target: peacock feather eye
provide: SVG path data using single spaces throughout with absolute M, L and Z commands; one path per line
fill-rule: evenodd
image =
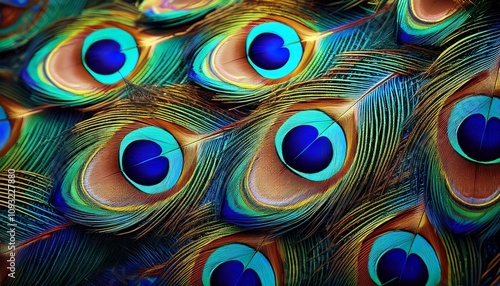
M 169 226 L 177 224 L 182 216 L 199 205 L 201 200 L 207 194 L 208 184 L 221 157 L 224 140 L 211 135 L 233 120 L 223 113 L 197 103 L 194 96 L 196 91 L 188 86 L 177 86 L 155 93 L 155 102 L 148 111 L 133 102 L 119 101 L 115 107 L 100 113 L 78 124 L 70 137 L 66 146 L 58 159 L 62 162 L 64 175 L 57 183 L 53 198 L 55 206 L 74 222 L 92 227 L 105 232 L 114 232 L 129 229 L 145 233 L 158 224 L 164 232 L 172 231 Z
M 120 163 L 120 170 L 130 183 L 145 193 L 152 194 L 160 193 L 171 189 L 178 181 L 182 172 L 183 162 L 183 157 L 180 145 L 171 133 L 161 128 L 150 126 L 137 129 L 125 136 L 120 143 L 119 157 Z
M 496 176 L 500 169 L 500 99 L 496 96 L 484 94 L 488 87 L 478 82 L 451 96 L 446 100 L 439 114 L 438 120 L 437 145 L 439 164 L 444 172 L 436 178 L 431 189 L 436 196 L 445 191 L 445 199 L 451 204 L 441 204 L 439 200 L 433 206 L 432 210 L 443 214 L 447 219 L 442 222 L 458 233 L 468 232 L 483 226 L 494 217 L 499 210 L 497 203 L 500 197 L 500 177 Z M 431 169 L 432 174 L 437 174 L 437 169 Z M 443 181 L 436 179 L 441 177 Z
M 347 140 L 341 126 L 325 113 L 318 110 L 305 110 L 293 115 L 285 121 L 276 134 L 275 140 L 275 144 L 278 155 L 282 163 L 295 173 L 304 178 L 314 181 L 323 181 L 328 179 L 338 172 L 342 168 L 347 156 Z
M 471 29 L 462 30 L 451 37 L 456 42 L 445 49 L 435 61 L 428 73 L 429 80 L 422 89 L 419 107 L 414 111 L 417 118 L 415 132 L 411 139 L 414 151 L 422 154 L 425 159 L 418 166 L 419 171 L 425 176 L 428 210 L 433 223 L 438 228 L 462 235 L 484 230 L 488 237 L 496 231 L 491 226 L 497 218 L 500 211 L 498 203 L 500 196 L 500 160 L 498 131 L 499 127 L 498 72 L 498 54 L 499 42 L 492 35 L 499 31 L 491 23 L 481 18 L 471 24 Z M 481 7 L 479 1 L 474 7 Z M 474 27 L 482 27 L 477 31 Z
M 21 73 L 21 78 L 28 87 L 34 91 L 34 100 L 41 103 L 61 104 L 72 106 L 82 106 L 104 102 L 115 99 L 125 85 L 124 79 L 131 79 L 143 65 L 150 47 L 139 47 L 141 39 L 147 37 L 135 28 L 134 15 L 124 3 L 100 12 L 91 9 L 86 11 L 82 17 L 76 20 L 70 20 L 63 26 L 58 26 L 42 35 L 44 41 L 35 41 L 32 47 L 32 52 Z
M 441 279 L 441 266 L 436 252 L 430 243 L 424 238 L 421 235 L 405 231 L 394 231 L 383 234 L 375 239 L 369 254 L 368 263 L 368 269 L 371 280 L 377 285 L 414 285 L 418 286 L 433 285 L 439 284 Z
M 168 281 L 172 280 L 178 283 L 189 285 L 217 286 L 228 285 L 270 286 L 277 285 L 282 285 L 285 280 L 283 269 L 283 258 L 280 245 L 276 239 L 271 239 L 261 234 L 255 233 L 234 233 L 234 229 L 225 229 L 227 235 L 217 234 L 212 234 L 195 241 L 181 250 L 177 255 L 185 256 L 184 261 L 175 266 L 176 270 L 168 269 L 167 273 Z M 177 281 L 179 278 L 183 282 Z
M 306 26 L 289 19 L 277 16 L 253 20 L 242 27 L 236 27 L 238 31 L 233 31 L 231 35 L 222 35 L 216 36 L 197 50 L 192 63 L 191 78 L 199 83 L 212 89 L 234 92 L 249 89 L 253 89 L 283 82 L 300 73 L 311 59 L 316 45 L 315 41 L 303 41 L 307 37 L 312 37 L 316 33 Z
M 301 61 L 304 53 L 300 38 L 296 31 L 291 27 L 285 24 L 278 22 L 268 22 L 256 26 L 248 33 L 246 41 L 246 54 L 248 61 L 255 71 L 263 77 L 270 79 L 278 79 L 288 75 L 296 69 Z
M 87 9 L 79 19 L 67 19 L 63 25 L 54 26 L 35 38 L 31 46 L 20 75 L 21 79 L 33 92 L 33 100 L 40 104 L 51 104 L 84 107 L 88 110 L 97 109 L 115 100 L 128 96 L 127 82 L 134 84 L 155 84 L 178 83 L 184 81 L 187 75 L 180 60 L 183 52 L 184 38 L 174 36 L 174 32 L 167 31 L 161 35 L 149 32 L 138 27 L 136 21 L 136 7 L 120 2 L 99 8 Z
M 216 98 L 229 103 L 257 103 L 272 95 L 272 91 L 285 85 L 328 76 L 338 59 L 335 55 L 358 49 L 368 49 L 377 45 L 380 41 L 369 41 L 364 36 L 364 29 L 380 29 L 380 40 L 388 36 L 381 24 L 386 20 L 374 20 L 370 22 L 373 18 L 385 18 L 385 13 L 376 14 L 361 12 L 348 15 L 337 14 L 326 22 L 322 16 L 321 5 L 310 5 L 307 9 L 293 2 L 285 1 L 278 8 L 271 0 L 260 3 L 242 3 L 214 13 L 213 17 L 208 17 L 193 27 L 192 32 L 200 30 L 195 36 L 187 55 L 190 59 L 189 76 L 194 82 L 206 88 L 220 92 Z M 200 28 L 212 25 L 212 29 L 201 30 Z
M 227 155 L 219 169 L 222 179 L 213 183 L 212 189 L 221 191 L 225 196 L 220 205 L 220 216 L 224 220 L 237 225 L 255 228 L 266 227 L 271 225 L 277 228 L 302 220 L 326 203 L 333 209 L 341 208 L 340 202 L 353 200 L 361 185 L 366 183 L 364 176 L 377 178 L 379 170 L 375 165 L 389 165 L 400 138 L 404 122 L 411 110 L 411 98 L 399 88 L 407 83 L 408 78 L 394 78 L 382 84 L 376 82 L 376 88 L 368 87 L 369 95 L 359 98 L 341 89 L 344 78 L 321 85 L 314 82 L 275 94 L 280 99 L 259 107 L 254 113 L 235 133 L 235 137 L 228 142 Z M 373 137 L 373 132 L 385 127 L 388 132 L 381 136 Z M 360 156 L 359 150 L 370 150 L 372 156 Z M 362 171 L 365 175 L 359 176 Z
M 209 256 L 203 267 L 202 278 L 202 282 L 204 286 L 228 285 L 269 286 L 276 285 L 276 279 L 273 267 L 268 258 L 261 252 L 247 245 L 239 243 L 229 243 L 218 248 L 213 252 Z
M 446 252 L 447 250 L 440 236 L 429 222 L 426 213 L 422 214 L 425 208 L 422 205 L 403 211 L 390 219 L 380 217 L 385 223 L 379 225 L 370 233 L 365 233 L 366 237 L 362 240 L 357 265 L 358 272 L 356 276 L 358 285 L 418 285 L 422 286 L 433 285 L 438 285 L 446 281 L 449 268 Z
M 83 138 L 75 137 L 72 142 L 77 145 L 80 140 L 86 140 L 102 146 L 94 152 L 89 152 L 84 146 L 76 147 L 74 159 L 69 161 L 65 168 L 66 175 L 60 183 L 55 199 L 55 205 L 76 222 L 88 224 L 87 219 L 72 214 L 83 212 L 96 215 L 96 227 L 101 228 L 114 226 L 110 229 L 120 230 L 128 226 L 122 225 L 116 225 L 110 217 L 130 217 L 129 227 L 147 218 L 136 214 L 141 213 L 146 214 L 153 211 L 159 211 L 163 205 L 175 206 L 177 200 L 190 195 L 185 189 L 196 167 L 199 148 L 197 144 L 189 144 L 189 142 L 197 140 L 198 136 L 189 130 L 165 121 L 157 120 L 143 122 L 139 116 L 133 123 L 123 125 L 102 131 L 96 131 L 94 137 L 99 138 L 98 143 L 84 135 Z M 97 137 L 98 132 L 112 136 L 106 139 Z M 77 182 L 73 182 L 73 177 L 79 178 Z M 198 195 L 204 194 L 199 188 Z M 74 153 L 70 151 L 68 155 Z
M 115 84 L 128 76 L 134 69 L 138 63 L 139 57 L 139 52 L 136 41 L 130 33 L 118 28 L 106 28 L 91 33 L 84 39 L 82 47 L 82 62 L 89 73 L 98 81 L 104 84 Z
M 403 0 L 398 2 L 397 7 L 397 18 L 399 26 L 398 37 L 401 42 L 405 43 L 425 45 L 439 45 L 448 36 L 462 25 L 470 16 L 470 12 L 466 9 L 465 4 L 460 4 L 454 0 L 435 1 L 429 0 Z
M 228 142 L 228 156 L 224 160 L 219 169 L 224 180 L 213 184 L 213 188 L 224 192 L 220 213 L 222 219 L 238 225 L 249 227 L 259 227 L 276 223 L 285 224 L 304 218 L 300 214 L 311 213 L 310 209 L 316 207 L 329 198 L 343 196 L 338 186 L 348 175 L 353 165 L 356 152 L 358 132 L 353 109 L 349 109 L 349 100 L 331 99 L 330 100 L 305 102 L 271 108 L 258 111 L 259 116 L 252 120 L 253 124 L 245 126 L 238 131 L 236 138 Z M 241 151 L 241 146 L 246 146 L 244 152 Z
M 447 132 L 449 142 L 455 151 L 467 160 L 480 164 L 486 164 L 488 165 L 500 163 L 500 99 L 496 97 L 481 95 L 474 95 L 461 100 L 455 103 L 449 116 Z
M 192 59 L 189 76 L 197 83 L 210 89 L 227 93 L 244 96 L 257 90 L 259 95 L 262 91 L 258 88 L 267 88 L 291 81 L 298 81 L 302 79 L 311 78 L 321 70 L 326 70 L 335 59 L 328 57 L 335 50 L 344 48 L 343 44 L 336 45 L 337 41 L 344 41 L 350 34 L 327 36 L 328 33 L 320 31 L 330 29 L 332 24 L 324 26 L 313 21 L 307 21 L 293 14 L 284 14 L 279 12 L 280 8 L 274 14 L 252 13 L 261 9 L 249 4 L 244 7 L 249 12 L 243 15 L 243 10 L 232 14 L 230 8 L 225 15 L 219 15 L 221 21 L 214 23 L 214 31 L 207 31 L 197 36 L 198 42 L 192 49 Z M 343 19 L 339 18 L 335 25 L 342 25 Z
M 324 271 L 317 266 L 323 264 L 331 252 L 328 251 L 324 236 L 317 234 L 304 240 L 293 235 L 276 238 L 272 238 L 262 233 L 251 231 L 242 232 L 241 229 L 212 221 L 208 225 L 202 225 L 197 231 L 187 234 L 197 236 L 187 238 L 188 243 L 175 253 L 171 259 L 180 263 L 171 264 L 162 270 L 164 274 L 160 283 L 168 282 L 177 285 L 196 285 L 219 286 L 226 285 L 230 286 L 239 285 L 263 286 L 286 285 L 292 283 L 315 285 L 325 281 Z M 216 232 L 204 232 L 210 229 L 216 229 Z

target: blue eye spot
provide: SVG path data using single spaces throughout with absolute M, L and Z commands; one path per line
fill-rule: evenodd
M 387 251 L 379 260 L 377 266 L 377 274 L 380 281 L 383 285 L 395 286 L 402 285 L 406 285 L 423 286 L 427 283 L 429 275 L 427 268 L 421 257 L 413 253 L 407 256 L 407 253 L 402 249 L 397 248 Z
M 480 114 L 473 114 L 465 119 L 459 127 L 457 134 L 458 142 L 464 153 L 471 158 L 478 161 L 492 161 L 500 158 L 500 119 L 494 117 L 490 118 L 487 122 L 484 116 Z
M 139 61 L 139 50 L 135 39 L 131 34 L 124 30 L 117 28 L 104 28 L 90 33 L 84 40 L 81 51 L 82 55 L 81 59 L 84 66 L 89 73 L 98 81 L 104 84 L 113 84 L 118 82 L 130 75 L 137 65 Z
M 288 61 L 290 57 L 290 52 L 284 45 L 284 40 L 279 36 L 275 34 L 271 33 L 264 33 L 257 36 L 252 42 L 249 49 L 249 56 L 252 62 L 259 67 L 266 70 L 275 70 L 280 68 L 284 66 Z
M 219 265 L 215 268 L 211 274 L 210 281 L 210 285 L 213 286 L 261 286 L 262 284 L 258 275 L 254 270 L 249 268 L 245 269 L 244 265 L 240 261 L 232 260 L 223 263 Z
M 455 103 L 448 118 L 447 131 L 448 140 L 453 149 L 464 158 L 470 161 L 481 164 L 495 164 L 500 163 L 500 98 L 483 95 L 473 95 L 465 98 Z
M 415 233 L 404 231 L 391 231 L 379 236 L 372 244 L 368 258 L 367 265 L 367 269 L 370 277 L 376 285 L 412 285 L 416 286 L 427 285 L 438 285 L 441 281 L 441 265 L 437 253 L 432 245 L 423 237 Z
M 121 48 L 119 43 L 113 40 L 101 40 L 92 44 L 88 49 L 85 55 L 85 62 L 90 69 L 99 74 L 105 75 L 109 75 L 119 71 L 123 66 L 125 64 L 126 56 L 121 52 Z
M 241 286 L 245 285 L 254 286 L 275 286 L 277 282 L 273 267 L 267 257 L 262 253 L 253 248 L 243 244 L 237 243 L 232 243 L 217 248 L 208 258 L 204 264 L 202 275 L 202 285 L 207 286 Z
M 341 126 L 327 114 L 319 110 L 303 110 L 289 117 L 281 126 L 278 130 L 275 136 L 275 147 L 279 158 L 284 165 L 293 172 L 302 177 L 311 181 L 323 181 L 329 179 L 341 170 L 346 160 L 347 154 L 347 140 L 344 132 Z
M 254 27 L 247 35 L 246 44 L 246 48 L 247 60 L 257 73 L 266 78 L 271 79 L 278 79 L 288 75 L 294 71 L 299 65 L 302 59 L 304 53 L 300 38 L 296 31 L 291 27 L 285 24 L 277 22 L 267 22 Z
M 323 136 L 318 137 L 318 131 L 315 127 L 308 125 L 301 125 L 290 130 L 285 136 L 282 143 L 283 155 L 286 164 L 301 172 L 310 174 L 322 171 L 329 165 L 333 157 L 333 148 L 329 139 Z
M 122 160 L 123 170 L 127 176 L 135 182 L 142 185 L 149 186 L 155 185 L 161 182 L 167 174 L 169 169 L 169 162 L 167 158 L 161 156 L 162 150 L 160 146 L 156 143 L 148 140 L 138 140 L 129 144 L 125 149 Z
M 148 126 L 134 130 L 126 135 L 121 141 L 119 151 L 119 159 L 120 169 L 124 177 L 139 190 L 148 194 L 157 194 L 167 191 L 176 185 L 181 176 L 184 162 L 184 158 L 179 143 L 171 133 L 161 128 L 154 126 Z
M 0 105 L 0 150 L 2 150 L 5 146 L 10 138 L 12 130 L 11 124 L 10 123 L 7 117 L 7 115 L 3 108 Z

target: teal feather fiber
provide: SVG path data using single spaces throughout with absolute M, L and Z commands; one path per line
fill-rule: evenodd
M 45 1 L 37 1 L 40 3 L 29 3 L 27 6 L 12 24 L 6 27 L 2 27 L 0 30 L 0 51 L 4 51 L 24 45 L 32 38 L 44 28 L 48 26 L 58 19 L 64 18 L 70 16 L 75 16 L 81 13 L 89 1 L 82 1 L 72 2 L 53 0 L 49 0 Z M 1 15 L 5 17 L 9 16 L 16 17 L 16 11 L 10 11 L 6 13 L 12 13 L 15 15 Z
M 500 203 L 500 6 L 494 0 L 278 0 L 182 0 L 44 1 L 0 0 L 0 285 L 170 285 L 174 286 L 401 285 L 500 285 Z
M 11 168 L 35 172 L 46 175 L 51 175 L 50 169 L 58 150 L 57 145 L 61 146 L 61 140 L 74 124 L 85 117 L 78 112 L 52 109 L 40 113 L 27 116 L 24 121 L 24 126 L 16 143 L 0 160 L 0 169 Z
M 9 192 L 2 188 L 2 205 L 7 208 L 7 204 L 9 200 L 14 200 L 16 204 L 17 218 L 18 224 L 16 230 L 16 235 L 20 240 L 25 241 L 42 233 L 51 229 L 67 223 L 67 220 L 60 214 L 56 213 L 54 209 L 48 203 L 52 186 L 52 181 L 45 177 L 35 173 L 22 171 L 17 173 L 17 177 L 18 189 L 13 192 Z M 10 228 L 5 223 L 2 227 L 2 241 L 8 241 L 7 232 Z M 9 172 L 5 171 L 2 174 L 2 185 L 5 186 L 8 184 L 8 176 Z M 8 212 L 3 219 L 8 220 Z

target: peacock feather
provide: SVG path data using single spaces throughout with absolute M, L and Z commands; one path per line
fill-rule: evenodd
M 157 225 L 167 232 L 171 231 L 169 225 L 175 225 L 181 222 L 184 213 L 189 213 L 205 195 L 215 169 L 222 157 L 222 150 L 226 140 L 223 129 L 234 120 L 223 112 L 196 102 L 196 88 L 181 85 L 151 94 L 153 102 L 138 105 L 130 102 L 117 103 L 115 108 L 106 110 L 76 125 L 72 136 L 67 141 L 67 149 L 58 160 L 63 164 L 61 169 L 64 176 L 57 180 L 53 195 L 55 207 L 77 222 L 105 232 L 130 231 L 140 228 L 146 231 L 153 227 L 148 224 Z M 121 192 L 115 192 L 118 186 Z
M 500 281 L 500 247 L 498 240 L 500 217 L 500 6 L 493 0 L 318 0 L 124 1 L 0 0 L 0 285 L 177 285 L 181 286 L 348 285 L 498 285 Z
M 427 72 L 427 76 L 430 80 L 422 89 L 421 107 L 414 114 L 419 118 L 415 128 L 423 133 L 417 143 L 415 137 L 411 140 L 422 149 L 422 168 L 428 181 L 428 191 L 432 201 L 427 205 L 436 225 L 447 228 L 457 233 L 467 233 L 481 229 L 489 236 L 495 234 L 495 228 L 487 227 L 498 222 L 499 207 L 498 200 L 500 178 L 495 175 L 498 157 L 498 128 L 500 112 L 497 94 L 498 62 L 498 42 L 491 38 L 497 31 L 489 27 L 492 15 L 488 15 L 477 19 L 464 33 L 469 33 L 467 37 L 459 39 L 442 53 Z M 461 63 L 456 62 L 456 57 L 464 57 Z
M 148 84 L 163 85 L 169 83 L 180 83 L 186 80 L 186 71 L 182 71 L 183 59 L 182 61 L 183 45 L 188 39 L 176 37 L 182 32 L 168 32 L 161 34 L 155 34 L 140 28 L 136 22 L 137 8 L 123 3 L 117 3 L 87 10 L 78 18 L 66 19 L 48 29 L 41 35 L 35 38 L 29 48 L 25 63 L 20 75 L 21 80 L 33 91 L 33 100 L 40 104 L 54 104 L 66 106 L 82 106 L 94 109 L 101 107 L 101 103 L 105 103 L 127 96 L 129 84 Z
M 189 50 L 189 55 L 192 59 L 189 75 L 191 79 L 202 86 L 223 93 L 217 96 L 217 100 L 233 103 L 253 103 L 271 95 L 270 90 L 293 83 L 321 77 L 336 63 L 335 55 L 347 50 L 354 50 L 376 48 L 387 38 L 392 38 L 393 34 L 382 28 L 387 19 L 388 14 L 385 10 L 378 13 L 354 12 L 349 15 L 337 14 L 325 18 L 320 11 L 309 10 L 307 6 L 302 11 L 295 2 L 283 1 L 278 7 L 274 3 L 265 1 L 261 3 L 245 3 L 213 14 L 194 26 L 195 29 L 204 28 L 196 34 L 193 46 Z M 366 29 L 377 30 L 377 41 L 372 41 L 365 37 Z M 211 25 L 213 29 L 203 29 Z

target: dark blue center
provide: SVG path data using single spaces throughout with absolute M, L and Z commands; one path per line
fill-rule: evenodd
M 308 125 L 301 125 L 290 130 L 283 139 L 282 148 L 283 157 L 287 165 L 300 172 L 312 174 L 324 170 L 330 163 L 333 157 L 333 149 L 330 140 L 323 136 L 318 138 L 318 132 L 315 127 Z
M 9 140 L 12 132 L 11 124 L 7 118 L 7 115 L 2 107 L 0 105 L 0 152 Z
M 500 119 L 495 117 L 490 118 L 486 123 L 485 117 L 481 114 L 473 114 L 465 119 L 458 128 L 457 135 L 458 143 L 465 154 L 474 160 L 486 162 L 495 160 L 500 158 Z
M 85 57 L 85 62 L 90 69 L 94 72 L 98 74 L 105 75 L 109 75 L 114 73 L 120 70 L 123 66 L 125 64 L 126 56 L 121 52 L 121 48 L 119 43 L 113 40 L 101 40 L 96 42 L 91 45 L 86 52 Z
M 258 275 L 253 269 L 245 269 L 244 265 L 240 261 L 233 260 L 222 263 L 215 268 L 211 274 L 210 279 L 210 285 L 213 286 L 261 286 L 262 284 Z
M 169 160 L 165 157 L 161 156 L 162 150 L 158 144 L 149 140 L 138 140 L 129 144 L 125 149 L 122 156 L 122 165 L 124 173 L 133 181 L 138 184 L 146 186 L 151 186 L 160 183 L 166 176 L 169 170 Z
M 0 119 L 0 150 L 6 145 L 10 138 L 11 132 L 11 126 L 9 121 L 8 120 Z
M 283 39 L 279 36 L 275 34 L 271 33 L 262 33 L 253 39 L 248 51 L 250 60 L 257 66 L 265 70 L 276 70 L 284 66 L 288 61 L 290 57 L 290 51 L 284 47 L 284 43 Z
M 427 267 L 421 257 L 413 253 L 407 256 L 407 253 L 402 249 L 397 248 L 387 251 L 379 260 L 377 266 L 377 274 L 382 285 L 399 286 L 397 285 L 416 286 L 423 286 L 427 283 L 429 276 Z

